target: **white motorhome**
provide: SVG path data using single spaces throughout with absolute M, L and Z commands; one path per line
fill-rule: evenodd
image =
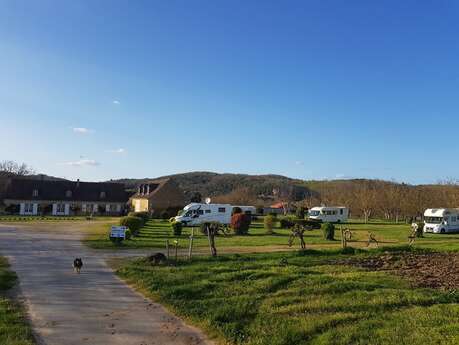
M 309 210 L 308 215 L 310 219 L 317 220 L 324 222 L 339 223 L 343 223 L 347 221 L 349 214 L 349 209 L 345 207 L 328 207 L 323 206 L 319 207 L 314 207 Z
M 423 230 L 426 233 L 438 233 L 459 232 L 459 209 L 455 208 L 439 208 L 437 209 L 427 209 L 424 213 L 424 222 L 425 224 Z
M 230 224 L 232 212 L 235 207 L 239 207 L 244 213 L 251 214 L 255 214 L 257 209 L 253 206 L 235 206 L 228 204 L 192 203 L 184 207 L 175 218 L 175 222 L 180 222 L 186 226 L 197 226 L 203 223 L 210 222 L 218 222 L 222 224 Z

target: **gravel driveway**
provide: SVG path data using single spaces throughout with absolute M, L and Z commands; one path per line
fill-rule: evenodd
M 186 325 L 158 304 L 150 301 L 134 291 L 117 278 L 110 268 L 106 265 L 105 260 L 110 254 L 101 254 L 82 245 L 78 233 L 78 224 L 73 225 L 68 223 L 52 227 L 52 231 L 47 231 L 47 225 L 29 225 L 25 227 L 13 225 L 0 225 L 0 254 L 8 257 L 14 271 L 18 274 L 20 282 L 19 291 L 26 304 L 39 344 L 56 345 L 109 345 L 124 345 L 213 344 L 198 330 Z M 84 266 L 80 276 L 72 271 L 72 264 L 74 257 L 83 257 Z

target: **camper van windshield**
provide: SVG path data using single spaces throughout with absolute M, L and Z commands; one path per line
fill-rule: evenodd
M 443 217 L 425 217 L 425 223 L 435 224 L 439 224 L 443 221 Z
M 321 213 L 319 212 L 321 211 L 314 210 L 310 211 L 310 215 L 313 216 L 317 216 Z

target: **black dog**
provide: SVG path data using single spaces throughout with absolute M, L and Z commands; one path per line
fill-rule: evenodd
M 83 265 L 83 262 L 81 258 L 75 258 L 75 259 L 73 263 L 73 267 L 75 271 L 79 274 Z
M 167 259 L 165 255 L 161 253 L 157 253 L 153 255 L 151 255 L 147 258 L 149 262 L 156 265 L 167 262 Z

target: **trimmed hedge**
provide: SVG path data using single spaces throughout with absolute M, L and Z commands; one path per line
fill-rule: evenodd
M 248 234 L 251 223 L 251 216 L 247 214 L 241 213 L 234 213 L 231 218 L 231 227 L 235 234 L 238 235 L 244 235 Z
M 122 217 L 119 224 L 122 226 L 126 226 L 131 232 L 133 236 L 136 236 L 141 227 L 145 224 L 142 218 L 138 217 L 130 216 L 125 216 L 127 217 Z
M 415 236 L 418 238 L 420 238 L 424 237 L 423 228 L 424 230 L 424 224 L 423 222 L 419 222 L 417 223 L 418 227 L 419 228 L 417 228 Z
M 334 234 L 335 228 L 334 224 L 330 223 L 324 223 L 322 226 L 322 228 L 324 239 L 332 241 L 334 240 Z
M 273 230 L 276 220 L 276 218 L 275 217 L 271 215 L 268 215 L 264 217 L 264 227 L 267 234 L 273 234 Z
M 148 212 L 129 212 L 128 215 L 130 217 L 138 217 L 142 219 L 143 225 L 150 219 L 150 216 Z
M 183 224 L 179 222 L 173 222 L 172 221 L 171 226 L 173 233 L 173 235 L 178 237 L 181 236 L 182 232 Z

